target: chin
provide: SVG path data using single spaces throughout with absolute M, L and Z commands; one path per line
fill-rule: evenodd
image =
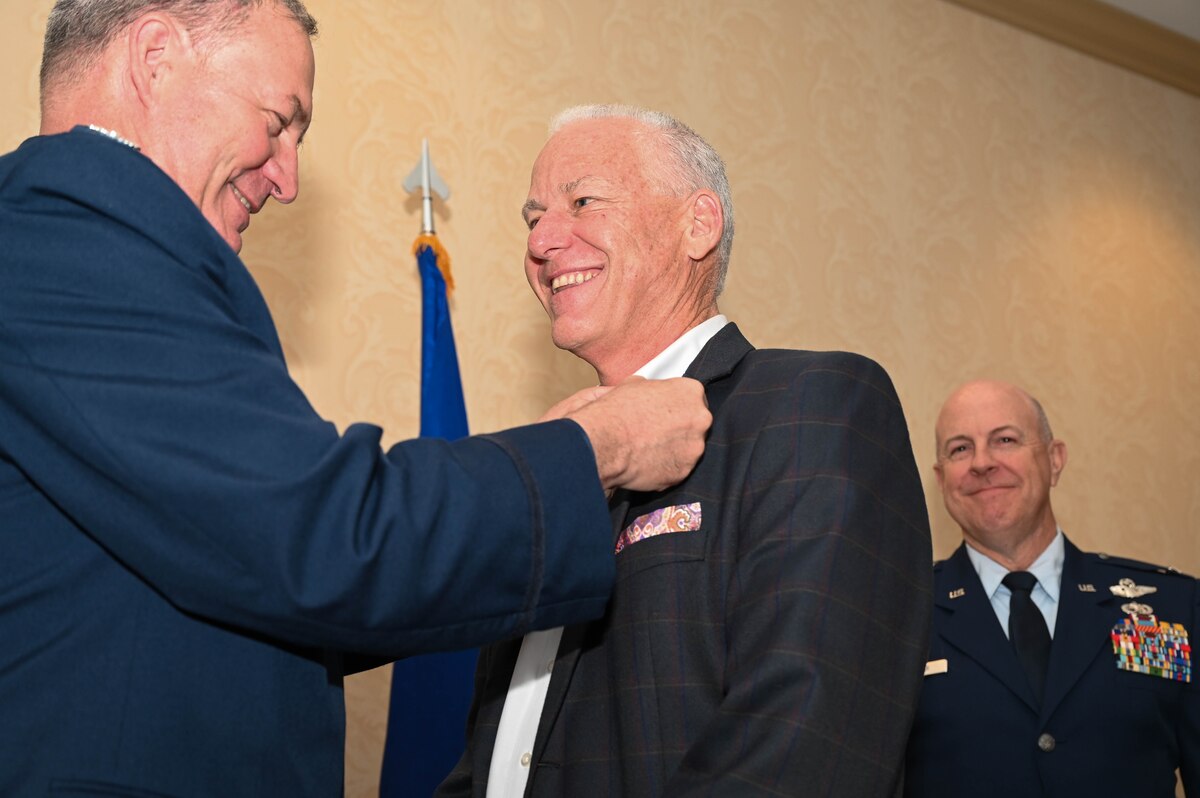
M 555 346 L 561 349 L 567 350 L 571 350 L 578 340 L 578 335 L 570 329 L 568 325 L 560 321 L 553 321 L 551 324 L 551 339 Z

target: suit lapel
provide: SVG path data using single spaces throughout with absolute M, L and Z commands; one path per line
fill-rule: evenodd
M 753 347 L 741 333 L 736 324 L 729 323 L 715 334 L 706 344 L 687 369 L 683 376 L 695 379 L 707 385 L 730 374 L 745 355 L 752 351 Z
M 603 621 L 588 623 L 565 627 L 536 735 L 533 753 L 533 762 L 541 762 L 546 751 L 548 741 L 560 714 L 583 649 L 602 631 Z M 711 412 L 716 415 L 727 391 L 720 388 L 720 380 L 730 374 L 737 365 L 753 348 L 734 324 L 730 323 L 717 332 L 707 343 L 689 366 L 684 375 L 698 380 L 706 386 L 706 397 Z M 635 498 L 640 507 L 651 494 L 635 493 L 618 489 L 611 498 L 609 504 L 613 530 L 614 547 L 618 537 L 629 521 L 628 515 Z
M 541 762 L 553 728 L 558 719 L 583 648 L 587 640 L 589 630 L 600 628 L 601 620 L 564 627 L 536 736 L 532 754 L 534 762 Z M 610 499 L 609 503 L 614 545 L 625 524 L 625 519 L 631 503 L 631 493 L 619 488 Z
M 633 495 L 632 493 L 623 489 L 617 489 L 609 501 L 610 514 L 613 531 L 613 542 L 615 551 L 616 541 L 625 526 Z
M 474 733 L 477 737 L 472 743 L 472 794 L 478 798 L 485 795 L 492 756 L 495 746 L 498 729 L 508 690 L 524 637 L 519 637 L 492 644 L 482 649 L 480 666 L 487 675 L 482 695 L 475 696 L 479 713 L 474 722 Z
M 1084 556 L 1069 540 L 1064 540 L 1065 548 L 1063 574 L 1060 589 L 1058 613 L 1048 668 L 1043 718 L 1048 717 L 1095 660 L 1105 649 L 1110 650 L 1110 634 L 1112 626 L 1121 619 L 1121 612 L 1107 584 L 1101 584 L 1102 575 L 1092 573 Z M 1096 592 L 1081 589 L 1080 585 L 1091 585 Z
M 963 544 L 946 563 L 939 575 L 934 599 L 936 611 L 945 614 L 945 619 L 941 625 L 941 637 L 951 646 L 960 651 L 990 673 L 1036 712 L 1038 708 L 1015 651 L 1000 625 L 993 609 Z M 955 666 L 951 660 L 949 666 L 952 674 Z

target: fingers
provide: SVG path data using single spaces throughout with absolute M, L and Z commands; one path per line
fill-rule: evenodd
M 554 420 L 566 417 L 577 410 L 598 399 L 613 389 L 611 386 L 594 386 L 579 391 L 561 400 L 546 411 L 537 421 L 541 422 Z
M 566 414 L 582 426 L 592 442 L 602 483 L 606 489 L 620 487 L 640 491 L 657 491 L 678 483 L 688 475 L 703 454 L 705 438 L 712 421 L 705 399 L 703 386 L 695 380 L 680 378 L 668 380 L 628 380 L 590 402 L 580 404 Z

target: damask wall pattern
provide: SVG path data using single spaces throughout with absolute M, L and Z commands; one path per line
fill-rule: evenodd
M 361 419 L 380 424 L 390 442 L 417 434 L 421 286 L 409 248 L 420 223 L 419 203 L 400 188 L 427 135 L 435 162 L 454 192 L 436 218 L 459 284 L 452 305 L 471 427 L 478 432 L 529 422 L 555 400 L 595 379 L 587 367 L 551 347 L 544 315 L 523 281 L 521 207 L 548 118 L 567 104 L 625 101 L 673 112 L 710 139 L 728 161 L 739 229 L 723 308 L 758 346 L 859 350 L 888 368 L 904 404 L 927 492 L 938 557 L 947 555 L 959 541 L 933 480 L 933 420 L 943 396 L 965 379 L 989 376 L 1020 382 L 1041 398 L 1071 458 L 1054 500 L 1065 531 L 1084 548 L 1108 550 L 1200 573 L 1200 354 L 1200 99 L 938 0 L 613 0 L 599 5 L 553 0 L 307 0 L 320 25 L 314 124 L 301 151 L 302 195 L 290 208 L 272 205 L 254 219 L 243 254 L 271 305 L 294 376 L 320 412 L 343 427 Z M 6 78 L 0 86 L 0 147 L 8 151 L 37 129 L 36 70 L 48 0 L 5 0 L 0 19 Z M 347 796 L 375 795 L 386 719 L 389 670 L 385 668 L 349 680 Z

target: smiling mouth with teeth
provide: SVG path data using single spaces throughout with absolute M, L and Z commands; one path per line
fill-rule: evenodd
M 599 272 L 589 271 L 587 272 L 574 272 L 561 275 L 553 280 L 551 284 L 552 293 L 558 293 L 560 290 L 589 281 L 595 277 Z
M 230 183 L 231 189 L 235 196 L 247 210 L 250 214 L 254 212 L 253 208 L 244 195 L 239 191 L 237 187 Z

